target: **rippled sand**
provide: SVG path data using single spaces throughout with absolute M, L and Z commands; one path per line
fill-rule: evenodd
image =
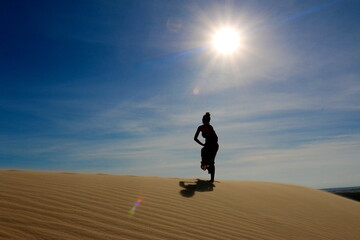
M 114 175 L 38 172 L 0 170 L 0 239 L 117 239 L 255 239 L 304 239 L 308 240 L 333 239 L 349 240 L 360 239 L 360 203 L 318 190 L 298 186 L 272 183 L 239 181 L 220 181 L 213 184 L 200 180 L 134 176 L 118 176 Z

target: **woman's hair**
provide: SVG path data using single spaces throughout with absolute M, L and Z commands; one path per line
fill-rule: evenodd
M 211 118 L 210 119 L 210 114 L 211 113 L 207 112 L 206 113 L 203 117 L 203 122 L 210 122 Z

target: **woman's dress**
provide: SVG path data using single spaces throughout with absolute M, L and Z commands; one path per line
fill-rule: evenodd
M 201 153 L 202 161 L 202 165 L 214 165 L 216 155 L 219 148 L 218 142 L 218 138 L 212 126 L 210 125 L 209 124 L 209 129 L 205 129 L 208 131 L 202 131 L 202 135 L 205 139 L 205 146 L 202 148 Z

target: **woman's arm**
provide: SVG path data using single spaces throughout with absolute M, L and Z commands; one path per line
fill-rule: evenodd
M 204 144 L 198 140 L 198 137 L 200 133 L 200 127 L 199 127 L 196 132 L 194 138 L 194 139 L 199 145 L 204 146 Z

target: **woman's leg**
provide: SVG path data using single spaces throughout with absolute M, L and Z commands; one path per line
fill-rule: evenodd
M 209 181 L 214 182 L 215 172 L 215 168 L 214 164 L 210 164 L 208 170 L 209 174 L 211 174 L 211 180 Z
M 214 182 L 215 172 L 215 159 L 217 152 L 219 148 L 218 144 L 217 146 L 216 144 L 212 149 L 211 156 L 211 160 L 209 162 L 209 166 L 208 170 L 210 175 L 211 173 L 211 180 L 209 181 Z

